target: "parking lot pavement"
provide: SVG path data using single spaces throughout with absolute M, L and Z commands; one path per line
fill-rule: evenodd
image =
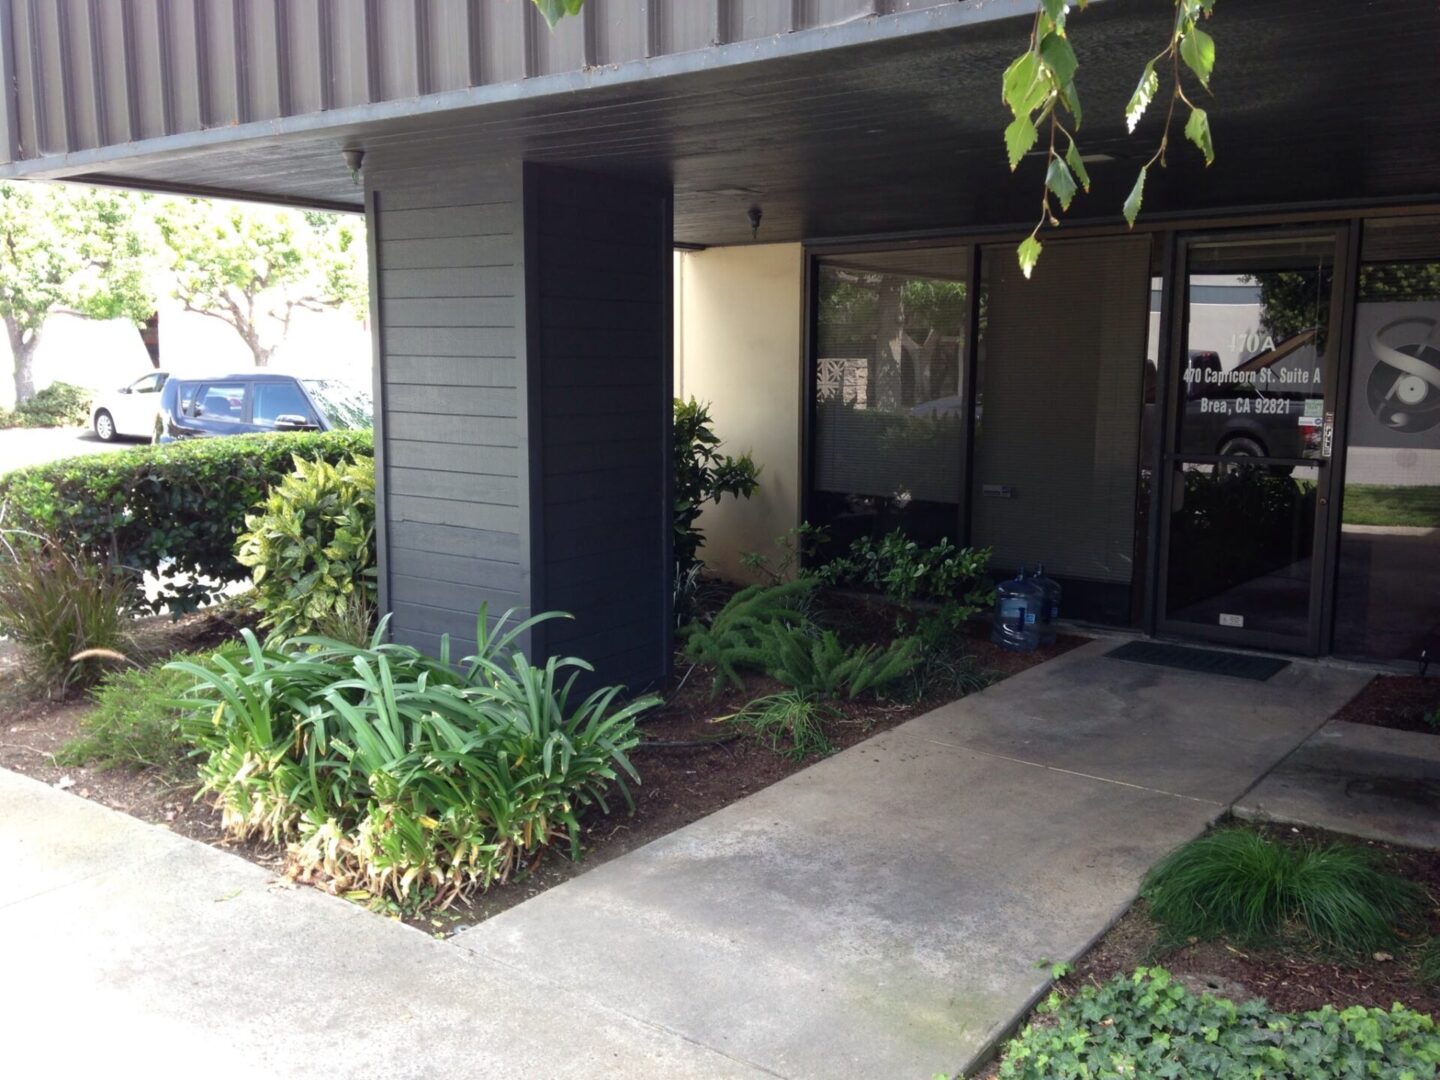
M 20 428 L 0 430 L 0 475 L 18 468 L 84 455 L 107 452 L 142 444 L 140 440 L 118 439 L 109 443 L 102 442 L 87 428 Z

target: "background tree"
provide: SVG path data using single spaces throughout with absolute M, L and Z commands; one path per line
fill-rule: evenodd
M 156 309 L 148 275 L 155 252 L 137 215 L 145 197 L 111 190 L 59 184 L 0 182 L 0 312 L 14 360 L 14 380 L 17 405 L 33 398 L 35 391 L 33 363 L 47 317 L 55 313 L 67 312 L 100 319 L 125 318 L 142 324 Z
M 173 290 L 186 310 L 216 318 L 236 331 L 250 350 L 257 367 L 267 366 L 276 348 L 283 342 L 296 311 L 344 307 L 363 317 L 368 296 L 362 224 L 343 215 L 216 203 L 197 199 L 175 199 L 159 204 L 156 215 L 159 233 L 170 255 Z

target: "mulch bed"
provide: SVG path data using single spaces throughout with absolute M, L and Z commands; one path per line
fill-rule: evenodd
M 86 692 L 75 692 L 59 697 L 38 694 L 25 681 L 19 655 L 7 641 L 0 650 L 0 701 L 5 709 L 0 716 L 0 767 L 18 772 L 205 843 L 229 848 L 260 864 L 278 870 L 282 862 L 281 854 L 253 845 L 228 843 L 221 836 L 219 811 L 194 799 L 196 783 L 154 770 L 98 769 L 60 766 L 54 756 L 81 733 L 80 722 L 91 707 Z M 239 636 L 240 628 L 254 625 L 254 615 L 231 606 L 187 615 L 176 621 L 166 615 L 137 621 L 135 650 L 148 658 L 161 658 L 176 652 L 210 649 Z
M 1440 677 L 1381 675 L 1375 677 L 1362 691 L 1336 714 L 1334 719 L 1401 730 L 1440 735 L 1440 718 L 1435 725 L 1426 720 L 1427 715 L 1440 717 Z
M 753 698 L 780 690 L 780 684 L 757 675 L 747 679 L 744 691 L 728 688 L 712 700 L 710 676 L 699 669 L 690 674 L 682 664 L 665 695 L 666 705 L 647 716 L 642 725 L 645 743 L 631 756 L 644 782 L 631 790 L 637 804 L 635 815 L 592 816 L 586 823 L 585 857 L 578 865 L 557 851 L 546 856 L 524 877 L 420 921 L 446 930 L 481 922 L 584 871 L 654 840 L 811 765 L 817 757 L 796 762 L 750 739 L 735 737 L 717 743 L 728 731 L 714 719 L 732 714 Z M 845 718 L 828 733 L 837 752 L 945 703 L 941 697 L 905 703 L 866 701 L 841 704 Z M 965 645 L 977 668 L 1004 678 L 1084 644 L 1085 639 L 1064 634 L 1056 644 L 1030 653 L 1013 653 L 993 645 L 978 627 Z M 881 610 L 874 625 L 893 626 L 893 613 Z
M 816 757 L 796 762 L 715 722 L 756 697 L 781 689 L 779 684 L 758 675 L 748 678 L 744 690 L 727 689 L 712 699 L 710 675 L 681 663 L 664 694 L 665 704 L 642 720 L 644 743 L 632 757 L 644 783 L 631 789 L 637 805 L 633 816 L 612 801 L 612 816 L 591 813 L 585 821 L 584 859 L 576 864 L 559 847 L 545 854 L 521 875 L 449 910 L 413 917 L 406 921 L 441 935 L 482 921 L 591 868 L 675 830 L 815 763 Z M 282 854 L 266 846 L 233 844 L 220 836 L 218 811 L 194 800 L 195 785 L 145 771 L 60 768 L 52 756 L 78 732 L 79 721 L 88 707 L 83 695 L 60 701 L 24 696 L 0 668 L 0 697 L 8 711 L 0 730 L 0 765 L 206 842 L 233 851 L 279 873 L 283 867 Z M 828 733 L 837 751 L 945 703 L 942 697 L 906 702 L 869 700 L 841 705 L 844 716 Z M 153 654 L 210 647 L 239 634 L 240 619 L 230 614 L 191 616 L 177 624 L 166 619 L 146 624 Z M 895 609 L 867 597 L 834 595 L 817 617 L 822 623 L 842 628 L 851 641 L 887 641 L 895 635 Z M 1029 653 L 1012 653 L 990 643 L 986 626 L 968 628 L 965 649 L 977 670 L 998 678 L 1015 674 L 1084 643 L 1086 639 L 1064 634 L 1054 645 Z M 719 588 L 709 601 L 721 605 L 728 592 Z

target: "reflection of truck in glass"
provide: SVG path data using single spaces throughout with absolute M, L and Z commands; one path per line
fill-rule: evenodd
M 1180 451 L 1186 453 L 1243 457 L 1310 458 L 1320 456 L 1324 384 L 1313 346 L 1315 330 L 1299 333 L 1225 372 L 1218 355 L 1210 351 L 1190 351 L 1183 379 L 1184 412 Z

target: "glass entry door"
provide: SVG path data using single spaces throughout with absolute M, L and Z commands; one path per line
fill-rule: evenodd
M 1176 290 L 1167 436 L 1161 498 L 1162 558 L 1159 573 L 1159 628 L 1163 632 L 1313 654 L 1319 651 L 1329 490 L 1328 461 L 1334 448 L 1336 363 L 1341 325 L 1336 273 L 1344 232 L 1334 231 L 1191 239 L 1180 244 L 1181 273 Z

